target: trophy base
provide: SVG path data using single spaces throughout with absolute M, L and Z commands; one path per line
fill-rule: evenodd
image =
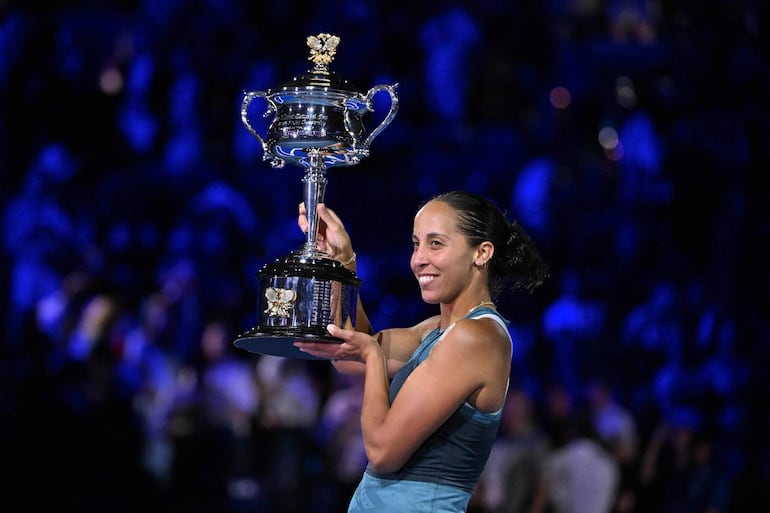
M 239 335 L 233 343 L 236 347 L 253 353 L 298 359 L 319 360 L 328 360 L 301 351 L 292 344 L 299 340 L 310 342 L 333 343 L 340 344 L 342 340 L 326 335 L 322 335 L 297 329 L 288 329 L 265 331 L 255 328 Z
M 354 329 L 360 279 L 340 263 L 312 250 L 297 250 L 283 258 L 267 264 L 257 273 L 262 294 L 258 308 L 258 325 L 237 336 L 233 343 L 236 347 L 254 353 L 301 359 L 321 359 L 303 352 L 293 346 L 293 342 L 299 340 L 327 343 L 341 343 L 340 339 L 331 336 L 326 329 L 329 324 Z

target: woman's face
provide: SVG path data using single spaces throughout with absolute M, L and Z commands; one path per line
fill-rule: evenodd
M 415 216 L 413 232 L 413 251 L 410 262 L 411 268 L 419 283 L 423 300 L 431 304 L 454 302 L 461 291 L 465 289 L 471 281 L 474 261 L 476 254 L 475 248 L 469 246 L 466 238 L 457 229 L 458 218 L 454 209 L 444 202 L 434 200 L 426 204 Z

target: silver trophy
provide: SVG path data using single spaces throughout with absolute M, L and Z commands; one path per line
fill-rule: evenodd
M 323 201 L 327 182 L 326 173 L 328 168 L 355 165 L 368 156 L 371 142 L 393 120 L 398 108 L 397 85 L 376 85 L 363 94 L 328 69 L 340 40 L 338 36 L 322 33 L 306 38 L 314 68 L 273 90 L 245 92 L 241 108 L 241 119 L 246 128 L 262 145 L 264 161 L 268 161 L 274 168 L 282 168 L 286 163 L 304 168 L 303 185 L 303 199 L 306 207 L 309 227 L 304 245 L 286 256 L 264 266 L 257 274 L 260 289 L 259 322 L 255 327 L 239 335 L 234 342 L 234 346 L 256 353 L 296 358 L 317 359 L 293 347 L 295 339 L 334 343 L 341 342 L 329 334 L 325 327 L 331 323 L 341 327 L 354 328 L 358 293 L 361 282 L 357 275 L 318 249 L 316 242 L 318 227 L 317 205 Z M 366 113 L 373 112 L 372 101 L 374 96 L 383 91 L 390 95 L 390 110 L 367 136 L 363 118 Z M 258 98 L 264 100 L 266 118 L 273 116 L 265 136 L 259 134 L 249 121 L 251 103 Z

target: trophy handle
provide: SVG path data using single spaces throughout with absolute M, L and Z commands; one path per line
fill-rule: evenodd
M 392 85 L 380 84 L 376 85 L 369 90 L 365 98 L 367 106 L 371 105 L 371 102 L 374 95 L 381 91 L 387 91 L 390 96 L 391 104 L 390 109 L 387 115 L 380 123 L 370 134 L 367 138 L 363 146 L 368 149 L 371 143 L 377 135 L 389 125 L 395 116 L 398 109 L 398 98 L 396 93 L 397 83 Z
M 263 151 L 263 160 L 270 161 L 271 165 L 276 168 L 283 167 L 285 161 L 272 155 L 264 139 L 252 126 L 248 118 L 248 109 L 252 100 L 259 97 L 263 98 L 267 103 L 267 108 L 262 117 L 268 117 L 276 112 L 276 108 L 268 97 L 266 92 L 262 91 L 252 91 L 250 92 L 244 91 L 244 98 L 241 107 L 241 118 L 242 122 L 248 130 L 261 144 Z

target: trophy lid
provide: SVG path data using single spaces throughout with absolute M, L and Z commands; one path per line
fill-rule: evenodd
M 310 55 L 308 59 L 314 63 L 313 68 L 304 73 L 281 85 L 279 89 L 283 91 L 305 89 L 313 89 L 336 90 L 348 93 L 360 93 L 357 88 L 347 80 L 340 77 L 334 72 L 329 70 L 329 65 L 332 61 L 336 53 L 336 49 L 340 42 L 340 37 L 326 33 L 321 33 L 315 36 L 308 36 L 306 40 L 307 45 L 310 49 Z

